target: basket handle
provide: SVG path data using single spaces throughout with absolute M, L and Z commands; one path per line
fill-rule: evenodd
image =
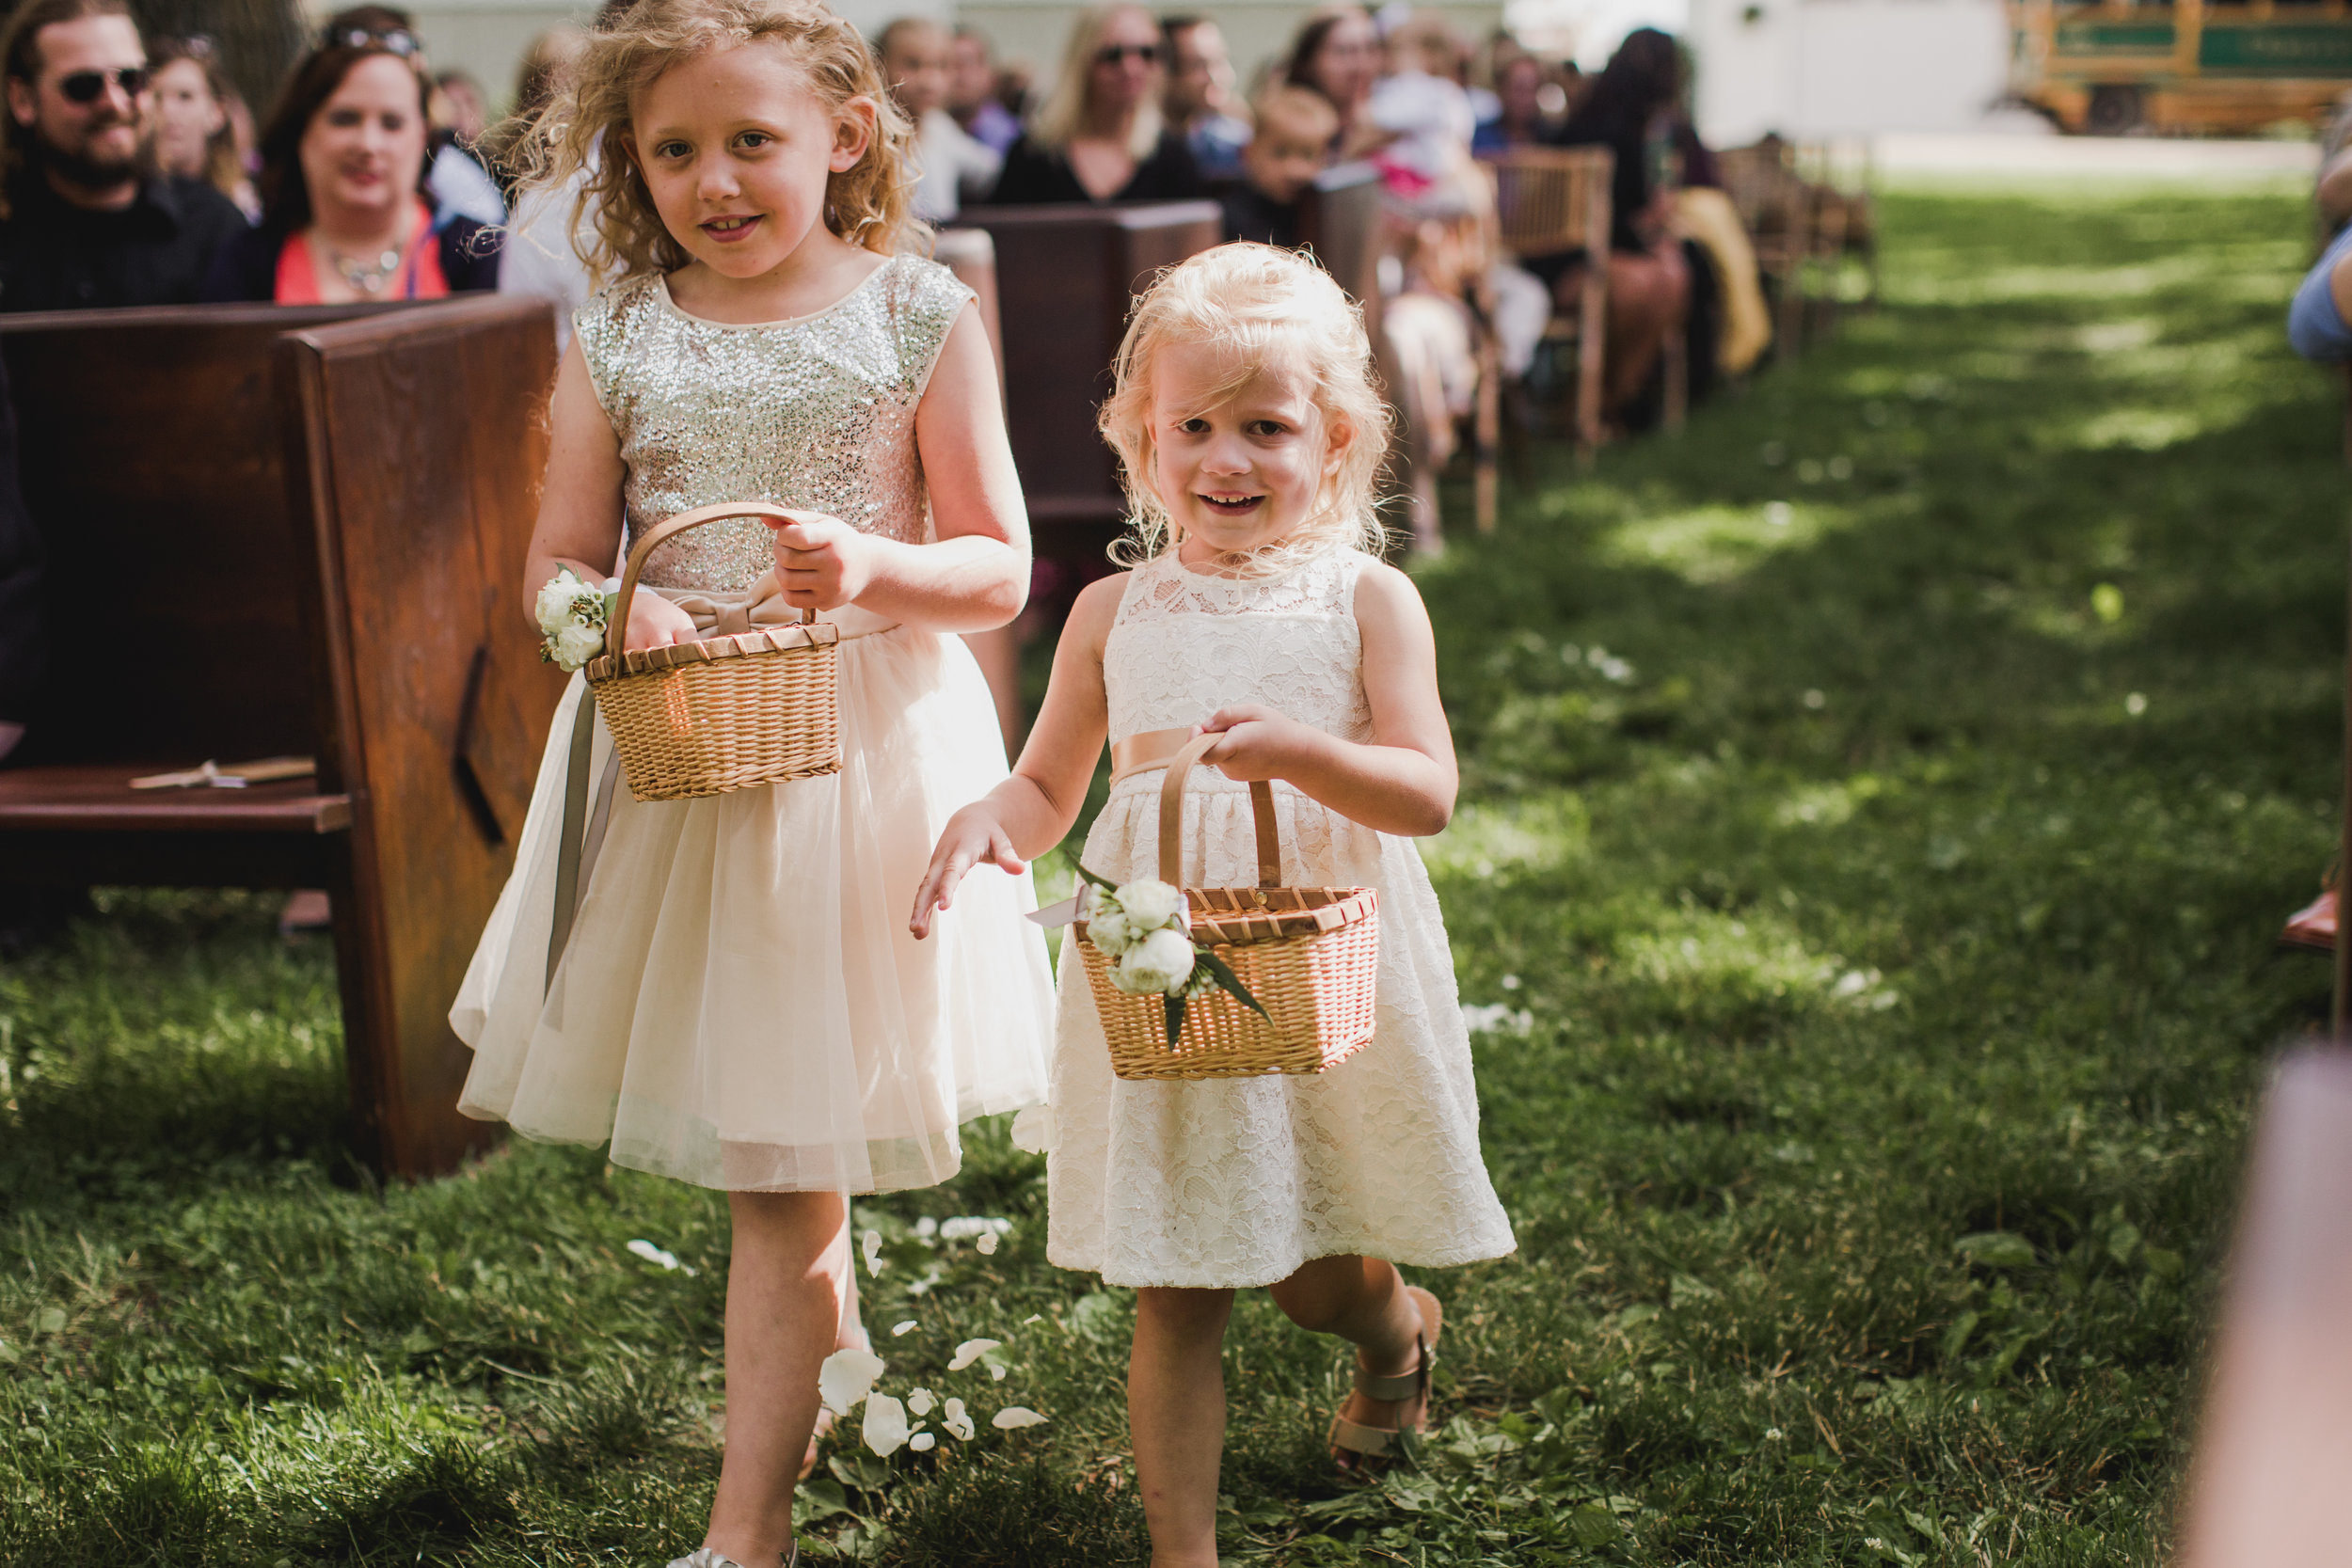
M 747 501 L 708 505 L 674 515 L 646 531 L 629 549 L 614 610 L 608 625 L 606 655 L 617 661 L 623 650 L 630 608 L 643 566 L 654 549 L 677 534 L 715 520 L 750 516 L 771 517 L 788 522 L 796 517 L 792 511 L 768 502 Z M 815 610 L 802 610 L 802 624 L 813 624 L 818 620 Z
M 1200 757 L 1222 737 L 1209 733 L 1191 739 L 1168 765 L 1160 793 L 1159 813 L 1159 879 L 1182 888 L 1182 802 L 1188 773 Z M 1259 886 L 1273 889 L 1281 885 L 1279 836 L 1270 783 L 1255 780 L 1249 784 L 1259 865 Z

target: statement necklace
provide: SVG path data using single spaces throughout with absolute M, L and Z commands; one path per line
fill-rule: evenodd
M 340 275 L 355 290 L 369 295 L 380 293 L 388 280 L 400 269 L 403 254 L 402 248 L 396 245 L 384 250 L 373 264 L 347 257 L 328 246 L 327 253 Z

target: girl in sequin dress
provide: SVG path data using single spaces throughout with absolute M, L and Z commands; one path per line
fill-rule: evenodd
M 958 632 L 1002 626 L 1021 609 L 1028 576 L 1026 518 L 1001 420 L 994 364 L 969 293 L 944 268 L 900 250 L 910 137 L 856 32 L 813 0 L 641 0 L 620 24 L 591 38 L 576 87 L 523 145 L 550 151 L 540 182 L 583 179 L 597 215 L 590 267 L 620 280 L 582 307 L 552 395 L 550 458 L 526 584 L 526 603 L 561 567 L 603 579 L 625 542 L 679 510 L 750 499 L 795 509 L 788 525 L 737 518 L 690 531 L 651 555 L 626 631 L 629 648 L 671 644 L 818 610 L 839 626 L 840 772 L 688 801 L 639 802 L 613 782 L 609 736 L 595 725 L 576 910 L 558 961 L 548 968 L 573 719 L 586 694 L 576 678 L 558 713 L 514 870 L 451 1015 L 475 1056 L 460 1106 L 535 1138 L 609 1144 L 614 1163 L 729 1191 L 734 1230 L 726 1313 L 727 1441 L 707 1540 L 689 1564 L 774 1564 L 790 1544 L 791 1494 L 818 1415 L 818 1365 L 836 1347 L 859 1343 L 846 1232 L 847 1195 L 932 1185 L 958 1170 L 961 1122 L 1042 1101 L 1053 992 L 1026 875 L 992 875 L 973 887 L 941 940 L 918 944 L 898 919 L 953 807 L 1007 774 L 993 703 Z
M 1319 1075 L 1152 1083 L 1118 1080 L 1074 942 L 1064 942 L 1049 1145 L 1050 1259 L 1139 1291 L 1129 1385 L 1134 1449 L 1156 1568 L 1215 1564 L 1216 1481 L 1225 1418 L 1219 1351 L 1234 1289 L 1265 1285 L 1294 1322 L 1356 1346 L 1357 1384 L 1329 1437 L 1343 1469 L 1381 1465 L 1399 1430 L 1422 1427 L 1442 1312 L 1430 1291 L 1405 1285 L 1394 1264 L 1451 1266 L 1509 1254 L 1515 1242 L 1481 1160 L 1471 1060 L 1440 912 L 1410 837 L 1441 829 L 1454 806 L 1456 767 L 1437 688 L 1431 626 L 1410 579 L 1364 552 L 1380 541 L 1369 504 L 1388 430 L 1359 316 L 1325 272 L 1285 250 L 1233 244 L 1165 273 L 1136 310 L 1102 425 L 1122 458 L 1139 530 L 1134 570 L 1086 589 L 1062 633 L 1047 701 L 1013 777 L 955 817 L 936 847 L 913 922 L 922 931 L 976 864 L 1018 865 L 1068 832 L 1107 735 L 1115 781 L 1083 850 L 1088 869 L 1116 883 L 1158 875 L 1158 799 L 1167 761 L 1195 735 L 1220 735 L 1184 796 L 1182 841 L 1186 872 L 1207 887 L 1254 885 L 1258 854 L 1248 781 L 1272 780 L 1285 884 L 1375 887 L 1381 926 L 1375 1033 L 1360 1052 Z

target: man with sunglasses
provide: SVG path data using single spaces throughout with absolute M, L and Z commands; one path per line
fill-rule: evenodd
M 0 72 L 6 73 L 5 185 L 0 187 L 0 312 L 185 303 L 194 300 L 217 249 L 246 224 L 234 204 L 205 182 L 161 175 L 152 169 L 148 123 L 150 102 L 146 51 L 123 0 L 24 0 L 0 36 Z

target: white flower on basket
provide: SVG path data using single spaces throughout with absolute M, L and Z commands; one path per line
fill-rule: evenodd
M 1116 960 L 1108 974 L 1115 988 L 1128 994 L 1171 993 L 1181 991 L 1191 979 L 1196 960 L 1195 946 L 1184 932 L 1164 927 L 1153 932 Z
M 1109 898 L 1098 894 L 1087 923 L 1087 938 L 1101 951 L 1115 958 L 1126 952 L 1141 935 L 1122 910 Z
M 604 652 L 606 635 L 600 630 L 577 625 L 564 626 L 552 636 L 552 661 L 564 671 L 575 671 Z
M 1162 928 L 1181 926 L 1185 906 L 1181 893 L 1168 883 L 1153 879 L 1139 879 L 1117 889 L 1116 899 L 1137 933 L 1149 933 Z

